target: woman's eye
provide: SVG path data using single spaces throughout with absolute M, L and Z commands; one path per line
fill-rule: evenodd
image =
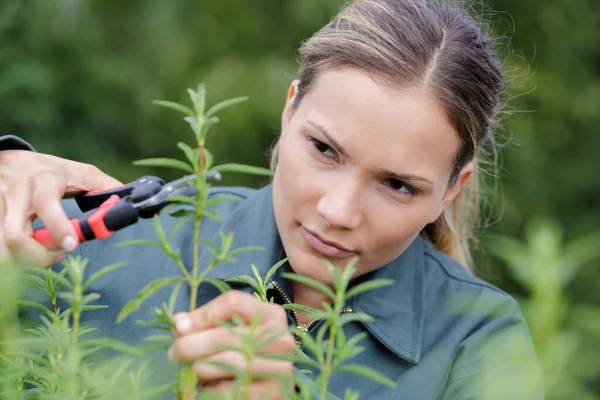
M 312 144 L 317 151 L 327 157 L 331 158 L 335 157 L 335 153 L 333 149 L 330 146 L 323 142 L 315 138 L 311 138 L 310 141 L 311 139 Z
M 408 185 L 401 181 L 396 179 L 390 179 L 386 182 L 388 182 L 388 186 L 393 190 L 401 194 L 406 195 L 412 197 L 416 196 L 418 194 L 417 190 Z

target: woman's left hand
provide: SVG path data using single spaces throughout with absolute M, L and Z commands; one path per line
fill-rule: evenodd
M 289 332 L 286 312 L 280 305 L 266 303 L 249 294 L 238 291 L 229 291 L 219 296 L 191 313 L 179 313 L 174 316 L 177 338 L 169 350 L 169 359 L 176 364 L 191 364 L 202 387 L 201 391 L 212 390 L 225 394 L 232 392 L 235 375 L 232 371 L 201 361 L 210 360 L 228 364 L 242 371 L 250 371 L 253 377 L 257 378 L 250 389 L 252 399 L 262 398 L 266 393 L 270 393 L 268 399 L 283 399 L 284 388 L 280 380 L 272 379 L 261 379 L 261 375 L 274 374 L 287 376 L 291 379 L 293 375 L 293 363 L 288 361 L 274 360 L 261 357 L 254 357 L 249 366 L 243 353 L 233 350 L 218 349 L 223 346 L 243 347 L 238 335 L 249 331 L 249 325 L 254 318 L 259 318 L 254 343 L 259 343 L 281 332 L 279 337 L 259 352 L 260 355 L 269 354 L 285 354 L 294 353 L 296 346 L 294 337 Z M 241 318 L 247 326 L 233 328 L 234 333 L 220 325 L 229 321 L 234 316 Z

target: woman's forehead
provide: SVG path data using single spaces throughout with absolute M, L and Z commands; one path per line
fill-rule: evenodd
M 414 90 L 404 90 L 375 82 L 370 76 L 358 70 L 350 68 L 324 72 L 302 101 L 298 111 L 298 122 L 307 128 L 326 132 L 348 150 L 349 156 L 364 157 L 380 160 L 377 164 L 385 164 L 389 167 L 401 168 L 409 165 L 413 168 L 428 170 L 430 174 L 438 174 L 451 167 L 459 148 L 460 142 L 457 134 L 440 105 L 422 91 Z

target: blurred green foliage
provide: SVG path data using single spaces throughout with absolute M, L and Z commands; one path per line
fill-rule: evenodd
M 299 44 L 327 22 L 343 2 L 339 0 L 223 0 L 217 1 L 5 0 L 0 3 L 0 132 L 21 135 L 40 151 L 94 164 L 124 182 L 149 172 L 168 179 L 175 178 L 175 172 L 134 167 L 131 162 L 142 157 L 180 157 L 175 141 L 189 141 L 188 126 L 171 113 L 151 104 L 153 98 L 186 102 L 184 88 L 206 81 L 209 104 L 220 99 L 248 95 L 251 100 L 225 113 L 208 144 L 218 161 L 268 166 L 268 151 L 280 130 L 280 117 L 288 86 L 296 71 L 295 55 Z M 503 151 L 499 190 L 490 194 L 497 211 L 483 241 L 500 234 L 515 238 L 527 237 L 529 245 L 492 241 L 492 254 L 477 253 L 479 274 L 496 285 L 547 309 L 525 306 L 526 311 L 558 313 L 557 326 L 538 327 L 535 314 L 528 317 L 543 359 L 547 347 L 576 340 L 581 358 L 567 364 L 588 393 L 600 393 L 600 345 L 592 337 L 600 332 L 599 258 L 588 257 L 570 271 L 560 271 L 569 244 L 598 230 L 600 223 L 600 164 L 596 156 L 600 148 L 600 62 L 600 4 L 595 0 L 491 0 L 495 15 L 478 6 L 473 10 L 492 22 L 496 34 L 512 41 L 500 40 L 503 64 L 510 78 L 508 116 L 499 132 L 509 144 Z M 560 273 L 569 277 L 553 282 L 562 290 L 559 298 L 545 299 L 540 288 L 529 285 L 525 274 L 538 274 L 552 280 Z M 223 185 L 260 185 L 265 179 L 240 176 L 226 176 Z M 533 220 L 551 218 L 555 225 L 531 224 Z M 565 331 L 573 333 L 577 339 L 564 339 Z M 498 242 L 508 246 L 498 252 Z

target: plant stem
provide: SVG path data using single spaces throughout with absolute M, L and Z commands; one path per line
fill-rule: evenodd
M 204 146 L 201 139 L 199 145 L 198 164 L 196 174 L 196 180 L 198 187 L 198 195 L 196 199 L 196 214 L 194 220 L 193 256 L 192 280 L 190 283 L 191 290 L 190 301 L 190 311 L 197 309 L 197 292 L 201 281 L 198 280 L 199 264 L 199 254 L 200 230 L 202 219 L 202 215 L 201 213 L 205 206 L 205 200 L 207 196 L 205 194 L 206 188 L 204 180 L 205 175 L 204 166 Z
M 330 329 L 330 334 L 327 352 L 326 357 L 325 364 L 322 369 L 323 377 L 321 387 L 320 400 L 326 400 L 327 394 L 328 383 L 332 372 L 333 357 L 335 340 L 337 333 L 337 319 L 335 322 L 334 320 Z

